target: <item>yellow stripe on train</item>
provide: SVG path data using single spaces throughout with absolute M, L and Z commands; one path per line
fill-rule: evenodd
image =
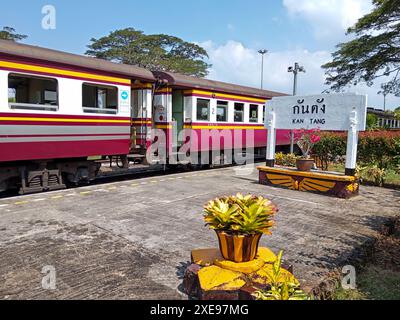
M 265 130 L 267 129 L 263 126 L 254 126 L 248 125 L 250 126 L 184 126 L 185 129 L 196 129 L 207 130 L 205 129 L 212 130 Z
M 119 83 L 131 86 L 131 80 L 127 79 L 120 78 L 93 74 L 81 72 L 65 70 L 61 69 L 45 67 L 26 64 L 4 61 L 0 61 L 0 67 L 7 68 L 36 72 L 44 73 L 53 75 L 68 76 L 94 80 Z
M 265 103 L 267 99 L 256 98 L 244 96 L 228 94 L 220 93 L 216 93 L 208 91 L 198 90 L 186 90 L 185 89 L 184 94 L 193 95 L 209 95 L 211 98 L 214 94 L 216 99 L 217 98 L 223 99 L 224 98 L 236 100 L 244 100 L 253 102 L 263 104 Z
M 103 119 L 105 120 L 99 119 L 77 119 L 55 118 L 38 118 L 18 117 L 0 117 L 0 121 L 20 121 L 41 122 L 63 122 L 72 123 L 76 122 L 81 123 L 124 123 L 129 124 L 132 122 L 128 119 L 129 120 L 119 120 Z

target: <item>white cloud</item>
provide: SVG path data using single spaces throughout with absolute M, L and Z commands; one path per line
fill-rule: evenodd
M 307 72 L 299 74 L 298 94 L 319 94 L 328 87 L 324 85 L 325 79 L 324 71 L 320 66 L 331 60 L 331 54 L 327 51 L 318 51 L 312 52 L 302 49 L 295 50 L 278 51 L 268 53 L 265 57 L 264 88 L 271 90 L 288 93 L 292 93 L 293 83 L 293 74 L 287 72 L 287 68 L 297 62 L 304 66 Z M 261 57 L 257 50 L 245 47 L 242 43 L 231 40 L 222 45 L 218 45 L 210 41 L 199 44 L 208 51 L 210 58 L 210 63 L 213 65 L 210 71 L 209 78 L 216 80 L 255 87 L 260 87 L 261 71 Z M 349 89 L 349 91 L 369 95 L 370 106 L 374 106 L 381 107 L 383 99 L 382 96 L 378 96 L 379 83 L 371 88 L 362 85 Z M 392 108 L 400 105 L 400 98 L 388 97 L 388 105 Z
M 227 29 L 231 31 L 234 31 L 235 30 L 235 26 L 233 24 L 229 23 L 227 26 Z
M 355 24 L 359 18 L 371 11 L 373 7 L 371 0 L 283 0 L 283 4 L 292 18 L 296 18 L 305 19 L 313 28 L 315 36 L 319 39 L 325 38 L 327 37 L 332 38 L 336 36 L 343 36 L 346 30 Z
M 294 64 L 296 61 L 305 66 L 307 73 L 299 75 L 299 93 L 319 93 L 323 90 L 324 77 L 320 66 L 330 59 L 330 53 L 325 51 L 311 52 L 305 50 L 300 49 L 292 51 L 269 52 L 265 57 L 264 87 L 270 89 L 289 93 L 292 92 L 293 79 L 293 75 L 287 72 L 288 67 Z M 213 65 L 208 78 L 256 87 L 260 87 L 261 73 L 261 55 L 255 50 L 245 47 L 242 43 L 231 40 L 224 44 L 219 46 L 210 41 L 200 44 L 208 51 L 210 58 L 210 63 Z

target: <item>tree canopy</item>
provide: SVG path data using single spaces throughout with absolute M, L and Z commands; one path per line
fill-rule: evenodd
M 125 28 L 127 29 L 117 30 L 112 32 L 108 35 L 98 39 L 92 38 L 91 43 L 88 47 L 87 55 L 120 63 L 135 65 L 155 71 L 165 71 L 174 72 L 201 77 L 207 76 L 210 65 L 203 61 L 209 57 L 205 49 L 196 44 L 188 42 L 176 37 L 163 34 L 147 35 L 142 32 L 133 28 Z
M 337 51 L 332 54 L 334 60 L 322 66 L 326 70 L 327 76 L 326 83 L 331 86 L 331 89 L 338 91 L 349 85 L 364 82 L 371 86 L 376 79 L 383 77 L 391 77 L 389 82 L 392 94 L 400 96 L 400 0 L 373 0 L 374 8 L 372 12 L 359 19 L 355 26 L 349 28 L 347 34 L 354 36 L 354 39 L 348 42 L 337 45 Z
M 18 34 L 14 28 L 5 26 L 7 27 L 3 27 L 3 28 L 0 32 L 0 39 L 5 40 L 16 41 L 14 42 L 19 41 L 24 39 L 28 37 L 27 36 L 22 34 Z

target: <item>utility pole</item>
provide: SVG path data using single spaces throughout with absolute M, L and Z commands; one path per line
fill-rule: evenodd
M 298 73 L 302 72 L 305 73 L 306 71 L 304 67 L 299 65 L 300 64 L 296 62 L 293 68 L 292 66 L 288 68 L 288 72 L 294 74 L 293 94 L 293 96 L 296 96 L 297 94 L 297 89 L 298 81 L 297 79 Z M 291 130 L 290 135 L 290 152 L 293 153 L 294 153 L 294 132 L 295 131 Z
M 261 74 L 261 89 L 263 89 L 264 72 L 264 56 L 267 52 L 268 54 L 268 50 L 262 49 L 263 50 L 259 50 L 258 53 L 262 55 L 262 59 Z

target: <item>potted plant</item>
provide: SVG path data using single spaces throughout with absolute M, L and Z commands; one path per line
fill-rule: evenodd
M 235 196 L 223 197 L 210 201 L 205 207 L 204 212 L 204 218 L 207 226 L 216 231 L 219 241 L 219 245 L 222 256 L 227 260 L 239 263 L 251 261 L 255 259 L 258 251 L 259 242 L 263 234 L 271 235 L 270 230 L 274 224 L 272 219 L 277 211 L 277 207 L 269 200 L 264 198 L 251 195 L 245 196 L 239 193 Z
M 295 130 L 294 135 L 295 141 L 301 150 L 303 155 L 303 156 L 297 159 L 296 162 L 297 169 L 301 171 L 311 171 L 315 164 L 313 159 L 309 156 L 315 144 L 322 140 L 318 134 L 320 131 L 319 129 L 315 129 L 309 130 L 301 129 L 303 130 Z

